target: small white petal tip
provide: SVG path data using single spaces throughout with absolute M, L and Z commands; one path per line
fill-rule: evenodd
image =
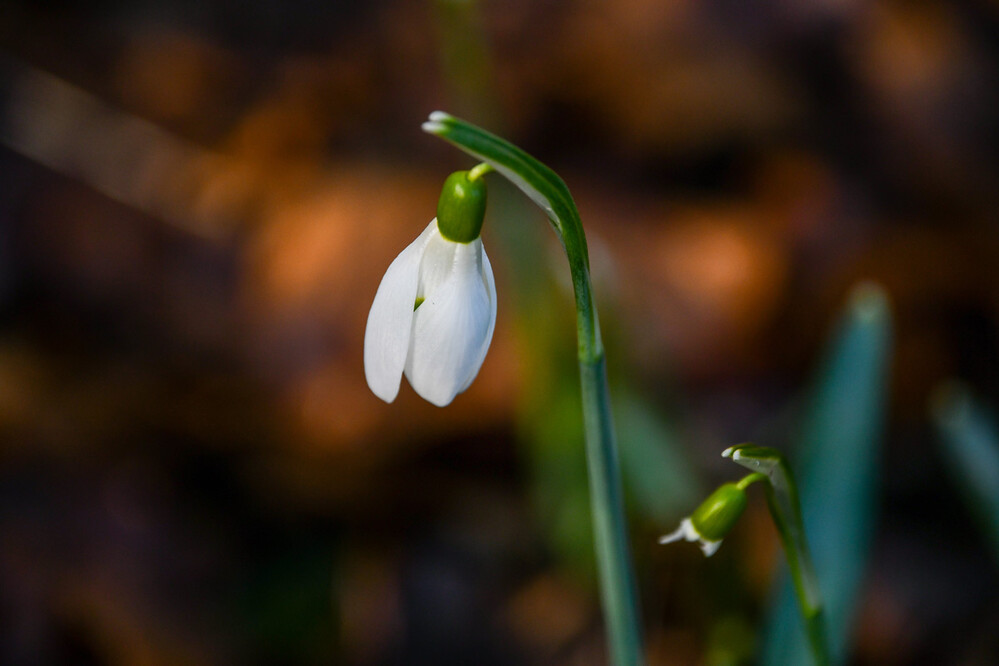
M 699 545 L 705 557 L 711 557 L 720 547 L 722 542 L 720 541 L 702 541 Z
M 452 116 L 442 111 L 434 111 L 429 116 L 427 121 L 422 124 L 422 129 L 426 132 L 433 134 L 440 134 L 447 130 L 445 123 L 453 120 Z
M 697 531 L 689 518 L 684 518 L 681 522 L 679 527 L 673 532 L 659 538 L 658 542 L 661 544 L 666 544 L 684 540 L 691 542 L 697 542 L 706 558 L 712 556 L 718 549 L 722 542 L 721 540 L 713 541 L 703 539 Z

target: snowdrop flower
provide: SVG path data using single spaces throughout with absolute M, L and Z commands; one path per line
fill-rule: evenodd
M 438 406 L 445 406 L 469 387 L 482 365 L 494 331 L 497 307 L 496 290 L 491 266 L 482 244 L 480 233 L 486 202 L 486 188 L 480 176 L 490 169 L 486 166 L 451 174 L 446 181 L 438 205 L 438 215 L 426 228 L 389 266 L 379 286 L 368 316 L 364 346 L 365 373 L 369 387 L 382 401 L 391 402 L 397 397 L 403 373 L 421 397 Z
M 658 543 L 665 544 L 682 540 L 697 542 L 706 557 L 713 555 L 721 545 L 723 537 L 729 532 L 743 512 L 748 502 L 744 487 L 747 478 L 738 484 L 726 483 L 713 492 L 690 517 L 684 518 L 677 530 L 660 538 Z

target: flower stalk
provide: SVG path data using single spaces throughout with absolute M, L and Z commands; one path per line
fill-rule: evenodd
M 449 142 L 493 168 L 519 188 L 545 211 L 566 253 L 572 279 L 577 318 L 577 352 L 580 374 L 591 505 L 602 604 L 612 660 L 619 666 L 630 666 L 644 661 L 634 575 L 623 503 L 622 483 L 610 403 L 604 352 L 590 278 L 587 244 L 578 212 L 566 185 L 557 174 L 516 146 L 471 124 L 441 112 L 434 112 L 423 126 L 424 130 Z
M 745 444 L 731 447 L 723 452 L 723 456 L 754 472 L 750 477 L 767 480 L 765 488 L 769 511 L 778 531 L 788 565 L 810 649 L 816 666 L 827 666 L 831 660 L 823 610 L 824 605 L 806 537 L 796 485 L 788 463 L 781 453 L 775 449 Z
M 775 449 L 745 444 L 728 448 L 721 454 L 753 472 L 736 483 L 725 483 L 715 491 L 688 517 L 683 519 L 678 529 L 660 538 L 659 543 L 666 544 L 682 540 L 698 543 L 707 558 L 715 553 L 726 536 L 741 516 L 747 504 L 746 487 L 763 480 L 770 513 L 779 534 L 791 574 L 800 613 L 804 623 L 815 666 L 829 666 L 830 655 L 819 585 L 807 543 L 796 486 L 790 468 L 781 453 Z

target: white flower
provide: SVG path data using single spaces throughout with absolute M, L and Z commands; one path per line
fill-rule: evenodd
M 470 385 L 482 365 L 494 331 L 497 303 L 493 272 L 479 236 L 468 243 L 450 241 L 440 234 L 436 217 L 417 239 L 401 252 L 388 268 L 379 286 L 368 316 L 364 347 L 365 374 L 369 387 L 381 399 L 391 403 L 397 396 L 403 372 L 419 396 L 438 406 L 445 406 Z
M 695 511 L 692 515 L 682 520 L 677 530 L 660 538 L 658 543 L 666 544 L 682 540 L 698 543 L 705 556 L 709 557 L 716 552 L 722 543 L 722 539 L 732 528 L 743 513 L 747 503 L 745 487 L 763 475 L 750 475 L 737 483 L 725 483 L 715 490 Z
M 658 541 L 661 545 L 683 540 L 690 542 L 698 542 L 701 549 L 705 556 L 709 557 L 717 551 L 723 541 L 719 540 L 711 540 L 705 539 L 698 531 L 689 517 L 682 520 L 678 529 L 671 533 L 660 537 Z

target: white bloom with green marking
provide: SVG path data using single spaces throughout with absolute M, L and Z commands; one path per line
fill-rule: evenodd
M 679 527 L 673 532 L 659 538 L 659 544 L 667 544 L 682 540 L 698 543 L 705 556 L 709 557 L 717 551 L 723 541 L 719 540 L 711 540 L 704 538 L 693 524 L 691 518 L 687 517 L 682 520 Z
M 747 501 L 745 486 L 763 477 L 760 473 L 748 476 L 736 484 L 728 483 L 724 484 L 714 491 L 695 511 L 691 516 L 683 519 L 676 531 L 659 538 L 659 544 L 666 544 L 682 540 L 697 542 L 706 557 L 713 555 L 721 545 L 723 537 L 730 531 L 745 509 Z
M 364 347 L 364 361 L 367 383 L 376 396 L 390 403 L 397 397 L 403 373 L 421 397 L 438 406 L 444 407 L 473 382 L 483 362 L 493 335 L 497 310 L 497 297 L 492 269 L 479 235 L 485 204 L 485 187 L 479 180 L 469 181 L 465 171 L 448 178 L 438 206 L 438 215 L 414 241 L 396 257 L 387 270 L 378 288 L 368 316 Z

